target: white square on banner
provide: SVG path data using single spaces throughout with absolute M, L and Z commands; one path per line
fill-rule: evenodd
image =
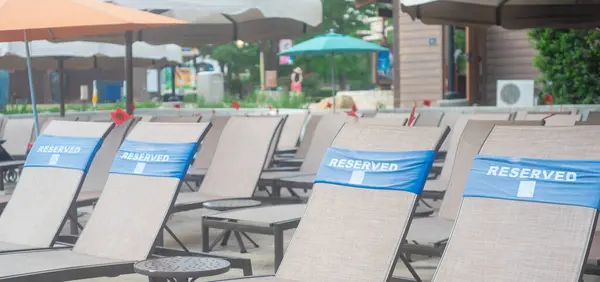
M 357 185 L 362 184 L 364 179 L 365 173 L 364 171 L 353 171 L 349 181 L 349 184 L 355 184 Z
M 56 165 L 58 162 L 60 155 L 61 154 L 52 154 L 48 164 L 51 165 Z
M 135 170 L 134 168 L 134 173 L 139 174 L 143 173 L 146 165 L 146 163 L 142 162 L 138 162 L 136 165 Z
M 520 181 L 519 188 L 518 187 L 517 197 L 530 198 L 534 196 L 535 187 L 536 185 L 536 181 Z

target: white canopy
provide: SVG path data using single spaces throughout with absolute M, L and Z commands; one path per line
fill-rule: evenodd
M 274 0 L 116 0 L 110 1 L 120 5 L 153 12 L 187 21 L 191 24 L 180 25 L 163 28 L 146 29 L 138 32 L 134 32 L 134 41 L 142 41 L 153 44 L 159 44 L 174 43 L 183 46 L 196 46 L 209 43 L 216 44 L 231 42 L 235 40 L 252 41 L 267 39 L 275 39 L 294 38 L 302 34 L 311 26 L 318 26 L 322 20 L 322 4 L 320 0 L 296 0 L 292 1 Z M 111 34 L 88 37 L 84 40 L 118 43 L 124 42 L 124 34 Z
M 75 42 L 54 43 L 41 40 L 30 42 L 31 47 L 32 67 L 36 69 L 46 70 L 57 69 L 58 60 L 64 60 L 64 69 L 88 69 L 97 68 L 108 69 L 121 68 L 124 66 L 123 59 L 125 56 L 125 46 L 115 44 L 79 41 Z M 181 47 L 173 44 L 165 45 L 152 45 L 142 42 L 136 42 L 133 46 L 133 63 L 135 67 L 160 67 L 171 64 L 177 64 L 182 62 L 182 52 Z M 26 55 L 25 50 L 25 44 L 22 42 L 10 42 L 8 43 L 0 43 L 0 68 L 5 69 L 26 69 L 26 64 L 25 59 Z
M 540 27 L 569 28 L 594 28 L 600 26 L 600 0 L 401 0 L 402 10 L 407 13 L 414 19 L 419 19 L 427 24 L 444 24 L 486 26 L 498 25 L 510 29 L 518 29 Z

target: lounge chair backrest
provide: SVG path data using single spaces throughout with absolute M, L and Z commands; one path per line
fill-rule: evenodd
M 124 140 L 127 134 L 135 125 L 140 119 L 136 117 L 132 117 L 123 123 L 113 128 L 106 137 L 96 156 L 93 160 L 85 180 L 82 186 L 82 191 L 101 191 L 105 186 L 111 166 L 119 148 Z
M 534 121 L 528 121 L 524 120 L 514 121 L 492 120 L 468 120 L 465 126 L 454 150 L 454 161 L 443 166 L 450 165 L 448 169 L 443 170 L 450 173 L 446 178 L 446 191 L 444 195 L 444 199 L 440 208 L 439 214 L 442 218 L 453 221 L 456 219 L 462 198 L 469 171 L 472 165 L 474 159 L 483 145 L 487 137 L 496 125 L 513 126 L 542 126 L 544 122 L 540 120 Z
M 151 122 L 157 117 L 148 115 L 143 115 L 142 117 L 141 115 L 141 120 L 139 121 L 144 122 Z
M 117 154 L 101 196 L 98 201 L 90 218 L 72 250 L 77 253 L 118 260 L 133 261 L 146 259 L 151 253 L 154 243 L 165 222 L 175 199 L 192 158 L 196 151 L 198 143 L 210 125 L 209 123 L 151 123 L 139 122 L 129 134 Z M 144 157 L 142 162 L 134 159 Z M 148 161 L 151 157 L 154 161 Z
M 419 192 L 413 193 L 375 185 L 370 188 L 364 188 L 359 180 L 355 187 L 333 180 L 325 183 L 318 181 L 325 176 L 318 176 L 305 212 L 276 274 L 277 278 L 295 281 L 388 281 L 396 261 L 399 248 L 405 237 Z M 358 150 L 363 151 L 416 153 L 421 154 L 438 148 L 448 128 L 428 127 L 413 127 L 381 125 L 370 123 L 348 123 L 342 129 L 331 146 L 343 150 L 351 150 L 343 156 L 350 158 Z M 418 190 L 422 189 L 425 177 L 433 159 L 431 159 L 420 179 L 413 178 L 416 174 L 408 175 L 406 181 L 413 183 Z M 325 156 L 326 164 L 335 159 Z M 369 179 L 367 174 L 364 179 Z
M 456 222 L 433 281 L 543 281 L 548 282 L 581 281 L 583 268 L 597 219 L 597 207 L 600 196 L 598 192 L 600 148 L 597 141 L 600 136 L 600 128 L 592 126 L 568 127 L 522 127 L 496 126 L 489 135 L 473 165 Z M 518 174 L 519 180 L 508 176 L 514 173 Z M 495 166 L 500 170 L 495 172 L 491 169 Z M 510 171 L 506 176 L 502 176 L 503 172 Z M 501 157 L 494 160 L 492 156 Z
M 390 118 L 405 118 L 408 122 L 408 120 L 410 117 L 410 113 L 377 113 L 375 117 L 376 118 L 383 118 L 381 119 Z M 415 119 L 417 119 L 419 115 L 419 113 L 415 113 Z
M 545 126 L 574 126 L 577 121 L 581 120 L 581 115 L 577 114 L 573 114 L 575 115 L 553 115 L 545 119 Z
M 30 141 L 33 133 L 33 129 L 34 123 L 32 118 L 27 118 L 23 119 L 7 119 L 5 123 L 3 138 L 7 141 L 2 145 L 6 151 L 14 157 L 25 157 L 27 149 L 27 145 Z
M 444 115 L 444 112 L 440 111 L 429 111 L 425 112 L 421 112 L 418 117 L 414 122 L 415 126 L 431 126 L 435 127 L 439 126 L 442 119 Z
M 79 117 L 75 116 L 67 116 L 63 117 L 57 116 L 42 116 L 38 117 L 38 123 L 40 134 L 42 134 L 51 121 L 55 120 L 72 121 L 77 121 Z M 32 131 L 30 142 L 33 144 L 37 138 L 34 132 Z
M 154 122 L 160 122 L 179 123 L 196 123 L 200 121 L 201 120 L 201 116 L 157 116 L 156 118 L 151 121 Z
M 266 161 L 268 152 L 272 144 L 276 130 L 282 119 L 278 117 L 253 117 L 235 116 L 230 118 L 221 135 L 211 164 L 198 191 L 200 193 L 226 198 L 231 197 L 252 197 L 262 170 Z
M 511 114 L 507 113 L 488 113 L 484 114 L 483 113 L 479 114 L 463 114 L 459 116 L 452 129 L 449 134 L 448 147 L 446 156 L 442 170 L 440 174 L 439 183 L 436 187 L 443 188 L 447 186 L 455 161 L 456 153 L 456 149 L 464 129 L 466 125 L 469 120 L 508 120 Z
M 281 136 L 278 146 L 278 149 L 295 148 L 298 144 L 298 142 L 302 128 L 304 125 L 307 115 L 307 113 L 303 111 L 304 112 L 298 113 L 290 114 L 285 122 Z
M 315 130 L 319 123 L 323 115 L 313 113 L 309 116 L 302 134 L 302 139 L 296 152 L 295 157 L 298 158 L 304 158 L 309 150 Z
M 588 114 L 586 121 L 588 125 L 600 125 L 600 111 L 589 111 Z
M 310 148 L 305 157 L 300 168 L 300 172 L 312 173 L 316 173 L 318 170 L 322 159 L 329 146 L 347 119 L 346 115 L 327 114 L 323 116 L 314 132 L 313 138 L 311 142 Z
M 449 135 L 451 136 L 453 135 L 454 127 L 458 119 L 461 115 L 461 113 L 452 111 L 450 112 L 446 112 L 443 117 L 440 123 L 440 126 L 447 126 L 451 129 Z M 447 151 L 449 146 L 449 139 L 451 138 L 447 138 L 442 145 L 440 149 L 440 151 Z
M 85 114 L 81 114 L 79 115 L 75 115 L 77 121 L 82 121 L 86 122 L 88 121 L 92 121 L 93 116 L 91 115 Z
M 211 121 L 214 115 L 212 112 L 201 112 L 197 113 L 193 113 L 195 114 L 193 115 L 200 114 L 201 120 L 201 121 L 206 122 L 207 122 Z
M 230 118 L 230 116 L 214 116 L 211 121 L 212 126 L 208 132 L 202 142 L 197 155 L 193 164 L 193 167 L 197 169 L 208 169 L 208 168 L 212 162 L 213 157 L 216 151 L 217 145 L 219 142 L 220 137 L 224 129 Z
M 271 165 L 272 163 L 280 141 L 283 130 L 284 125 L 288 117 L 288 115 L 284 115 L 280 116 L 274 116 L 273 118 L 279 119 L 280 123 L 276 129 L 275 134 L 271 143 L 268 151 L 266 160 L 264 164 L 263 169 L 267 169 L 272 166 Z
M 0 241 L 8 243 L 25 245 L 35 247 L 51 247 L 55 238 L 59 233 L 67 213 L 78 193 L 85 177 L 85 173 L 89 168 L 89 164 L 102 140 L 112 126 L 111 124 L 59 121 L 51 121 L 32 149 L 10 201 L 0 216 Z M 77 153 L 57 153 L 37 152 L 45 149 L 53 150 L 62 145 L 80 149 Z

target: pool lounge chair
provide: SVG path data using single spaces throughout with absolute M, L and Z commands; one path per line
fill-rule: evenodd
M 34 127 L 33 119 L 29 118 L 25 118 L 21 119 L 7 119 L 3 124 L 4 127 L 2 133 L 3 133 L 2 138 L 7 141 L 2 145 L 8 153 L 16 160 L 24 160 L 26 156 L 28 143 L 30 142 L 33 132 L 33 125 Z
M 303 112 L 289 114 L 287 119 L 284 125 L 283 130 L 280 141 L 277 148 L 277 152 L 294 153 L 296 152 L 300 135 L 305 123 L 306 119 L 308 115 L 306 111 L 301 111 Z
M 278 127 L 282 121 L 282 117 L 253 117 L 233 116 L 229 120 L 222 132 L 211 164 L 197 192 L 183 193 L 179 195 L 172 211 L 174 213 L 203 208 L 203 203 L 210 200 L 233 198 L 248 198 L 253 196 L 258 180 L 266 162 L 268 153 L 272 145 Z
M 441 121 L 444 115 L 444 111 L 423 111 L 425 112 L 421 112 L 414 122 L 414 126 L 427 126 L 436 127 L 440 126 Z
M 306 155 L 309 149 L 315 130 L 324 114 L 311 113 L 307 118 L 306 127 L 305 125 L 304 129 L 301 134 L 301 141 L 295 153 L 278 152 L 276 157 L 284 160 L 292 158 L 297 162 L 301 162 Z
M 187 181 L 195 182 L 197 187 L 199 186 L 207 171 L 212 161 L 221 135 L 226 125 L 230 118 L 230 116 L 214 116 L 211 120 L 212 125 L 202 143 L 194 161 L 185 178 L 186 185 L 189 185 Z
M 466 186 L 459 212 L 450 238 L 432 281 L 482 281 L 549 282 L 582 281 L 582 271 L 596 226 L 600 197 L 600 189 L 597 184 L 600 180 L 600 151 L 596 140 L 600 137 L 600 129 L 592 126 L 568 127 L 510 127 L 498 126 L 492 131 L 474 162 Z M 509 177 L 502 172 L 494 173 L 493 169 L 501 167 L 513 171 L 518 170 L 518 178 Z M 533 171 L 553 173 L 555 177 L 536 177 Z
M 0 216 L 0 253 L 52 247 L 61 230 L 68 212 L 82 186 L 92 160 L 96 154 L 106 135 L 112 128 L 112 124 L 105 124 L 82 122 L 53 121 L 46 125 L 44 132 L 38 139 L 29 155 L 22 172 L 21 177 L 8 203 Z M 79 149 L 78 153 L 66 152 L 54 153 L 47 151 L 60 146 L 66 146 Z
M 319 123 L 314 132 L 310 147 L 304 160 L 302 161 L 298 171 L 269 171 L 265 172 L 261 175 L 259 185 L 272 188 L 270 192 L 272 196 L 277 197 L 281 195 L 281 187 L 278 181 L 282 178 L 309 175 L 315 175 L 317 171 L 322 158 L 328 147 L 348 118 L 344 115 L 327 114 L 320 118 Z M 301 187 L 290 187 L 293 188 L 303 188 Z
M 281 195 L 279 191 L 283 188 L 287 188 L 290 191 L 295 188 L 302 189 L 310 189 L 313 187 L 314 179 L 317 173 L 306 173 L 302 172 L 285 174 L 281 173 L 281 177 L 274 180 L 275 182 L 272 187 L 273 194 L 274 196 Z M 401 115 L 391 115 L 385 118 L 362 118 L 357 121 L 348 121 L 351 122 L 358 122 L 360 123 L 381 125 L 396 126 L 401 127 L 405 122 L 405 118 Z M 321 155 L 314 157 L 314 162 L 316 163 L 321 161 L 322 157 L 322 152 Z M 432 212 L 428 209 L 426 210 L 420 210 L 420 214 Z M 309 169 L 317 165 L 310 165 Z M 309 171 L 307 168 L 305 171 Z
M 435 157 L 434 152 L 447 132 L 447 128 L 390 126 L 362 123 L 346 123 L 335 139 L 324 160 L 311 197 L 301 221 L 274 276 L 236 279 L 236 281 L 290 282 L 301 281 L 389 281 L 398 258 L 406 261 L 398 252 L 411 221 L 412 215 L 429 169 Z M 380 180 L 371 173 L 341 169 L 335 169 L 334 161 L 354 158 L 376 162 L 381 159 L 398 160 L 413 153 L 416 158 L 408 157 L 413 166 L 404 173 L 395 172 L 397 180 L 402 179 L 403 184 L 390 179 Z M 405 167 L 407 163 L 400 161 L 397 167 Z
M 492 130 L 496 125 L 513 126 L 541 126 L 544 121 L 526 121 L 476 120 L 466 120 L 466 123 L 458 140 L 453 160 L 453 164 L 448 180 L 445 191 L 445 195 L 439 212 L 430 217 L 419 218 L 413 221 L 407 237 L 407 241 L 402 250 L 409 256 L 413 254 L 437 257 L 440 257 L 444 249 L 459 207 L 469 170 L 475 157 L 488 136 Z
M 116 276 L 133 272 L 133 262 L 148 258 L 152 253 L 155 241 L 167 218 L 168 212 L 175 201 L 182 179 L 196 149 L 198 143 L 209 124 L 205 123 L 170 124 L 166 123 L 139 123 L 129 135 L 121 147 L 120 152 L 113 165 L 103 193 L 83 232 L 71 250 L 50 250 L 15 253 L 0 255 L 0 281 L 64 281 L 107 276 Z M 152 158 L 143 158 L 144 162 L 136 160 L 136 152 L 158 159 L 168 154 L 169 162 L 147 161 Z
M 507 120 L 510 118 L 510 114 L 506 113 L 491 113 L 487 114 L 464 114 L 460 115 L 454 124 L 453 128 L 449 135 L 448 146 L 443 165 L 439 174 L 439 177 L 435 179 L 431 179 L 426 182 L 422 197 L 425 199 L 439 200 L 443 198 L 445 193 L 454 164 L 456 149 L 465 127 L 469 120 Z
M 151 121 L 154 122 L 159 122 L 178 123 L 195 123 L 199 122 L 203 118 L 200 116 L 157 116 Z

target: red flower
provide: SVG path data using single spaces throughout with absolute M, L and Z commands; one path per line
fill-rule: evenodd
M 127 120 L 131 118 L 131 115 L 130 115 L 119 107 L 117 107 L 114 112 L 110 112 L 110 114 L 113 120 L 117 126 L 118 126 Z
M 327 109 L 331 109 L 333 105 L 332 104 L 331 102 L 327 102 L 326 107 Z
M 351 111 L 353 112 L 357 112 L 358 111 L 357 108 L 356 104 L 354 102 L 351 107 Z
M 543 98 L 545 102 L 551 105 L 553 104 L 553 96 L 550 94 L 545 94 Z
M 274 109 L 273 108 L 272 105 L 269 105 L 268 108 L 270 110 Z
M 423 103 L 424 106 L 429 107 L 431 106 L 431 101 L 429 100 L 424 100 Z
M 174 104 L 174 108 L 179 109 L 181 108 L 181 104 L 177 103 L 178 104 Z
M 232 108 L 236 109 L 236 111 L 239 110 L 240 106 L 239 102 L 235 101 L 237 100 L 232 100 L 231 104 Z

